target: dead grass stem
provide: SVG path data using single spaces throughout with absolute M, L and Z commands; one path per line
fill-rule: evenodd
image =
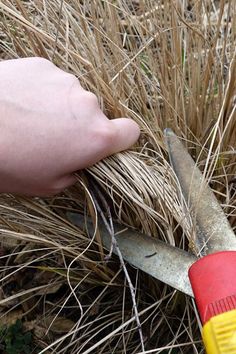
M 142 328 L 143 339 L 141 344 L 132 302 L 126 280 L 115 257 L 106 263 L 97 227 L 92 237 L 69 222 L 66 217 L 68 210 L 88 214 L 96 224 L 96 207 L 87 180 L 92 178 L 105 195 L 112 211 L 113 219 L 186 250 L 193 239 L 194 229 L 176 179 L 169 164 L 163 137 L 163 128 L 170 127 L 181 137 L 207 178 L 235 230 L 236 224 L 236 185 L 235 168 L 236 104 L 235 55 L 236 33 L 236 2 L 229 0 L 174 1 L 151 0 L 107 1 L 45 0 L 41 1 L 19 0 L 1 0 L 0 5 L 0 54 L 2 59 L 30 56 L 42 56 L 51 60 L 61 68 L 76 75 L 84 87 L 92 91 L 98 96 L 102 108 L 109 118 L 128 116 L 138 122 L 142 130 L 139 142 L 132 150 L 109 157 L 89 169 L 80 177 L 77 185 L 53 199 L 30 199 L 0 195 L 0 211 L 1 255 L 0 260 L 1 282 L 0 297 L 1 317 L 8 325 L 20 317 L 26 330 L 33 330 L 35 348 L 41 353 L 117 353 L 203 353 L 198 324 L 192 302 L 186 297 L 127 265 L 130 278 L 135 287 L 135 301 Z

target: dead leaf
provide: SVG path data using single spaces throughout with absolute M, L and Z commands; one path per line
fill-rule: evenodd
M 30 321 L 24 322 L 24 330 L 27 331 L 32 331 L 34 328 L 35 330 L 36 320 L 34 320 Z
M 66 333 L 72 330 L 73 326 L 75 326 L 75 322 L 72 321 L 72 320 L 64 318 L 65 317 L 59 317 L 55 318 L 54 316 L 49 316 L 51 317 L 47 317 L 44 322 L 45 322 L 47 327 L 50 328 L 50 331 L 57 334 Z
M 1 326 L 9 326 L 14 324 L 17 320 L 21 320 L 23 316 L 23 311 L 21 310 L 15 310 L 10 312 L 9 312 L 1 316 Z
M 62 283 L 48 284 L 48 287 L 45 288 L 38 291 L 37 290 L 37 295 L 40 295 L 53 294 L 57 292 L 59 290 L 63 283 L 61 282 Z

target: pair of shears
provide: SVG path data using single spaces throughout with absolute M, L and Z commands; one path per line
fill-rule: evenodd
M 207 354 L 236 354 L 236 237 L 223 211 L 216 198 L 196 164 L 179 139 L 169 128 L 164 131 L 171 166 L 176 175 L 195 228 L 194 248 L 195 254 L 174 247 L 154 238 L 123 227 L 119 225 L 115 225 L 117 243 L 124 259 L 133 265 L 163 282 L 195 298 L 195 300 L 202 324 L 202 336 Z M 100 231 L 104 247 L 110 250 L 111 244 L 110 235 L 105 227 L 101 223 Z M 75 213 L 68 213 L 69 220 L 81 227 L 84 223 L 84 217 Z

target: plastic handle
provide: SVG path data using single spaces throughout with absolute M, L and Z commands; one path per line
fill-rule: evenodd
M 208 354 L 236 354 L 236 310 L 233 310 L 213 317 L 203 326 L 203 330 L 202 335 L 206 350 Z
M 189 270 L 189 276 L 198 310 L 203 324 L 203 338 L 206 348 L 208 354 L 236 354 L 236 251 L 225 251 L 208 255 L 200 259 L 191 266 Z
M 236 251 L 225 251 L 208 255 L 200 259 L 191 266 L 189 270 L 189 276 L 198 309 L 203 325 L 212 317 L 231 310 L 236 309 Z

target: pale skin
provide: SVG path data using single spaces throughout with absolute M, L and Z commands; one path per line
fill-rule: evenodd
M 139 127 L 133 120 L 126 118 L 108 119 L 101 110 L 95 95 L 83 89 L 76 77 L 63 71 L 47 60 L 40 58 L 25 58 L 23 59 L 9 60 L 0 62 L 0 192 L 32 196 L 50 196 L 55 195 L 76 182 L 75 172 L 90 166 L 108 156 L 127 149 L 137 141 L 140 133 Z

